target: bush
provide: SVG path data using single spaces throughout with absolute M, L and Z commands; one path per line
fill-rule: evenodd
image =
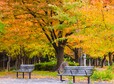
M 42 71 L 40 70 L 45 71 L 51 71 L 55 68 L 56 64 L 56 61 L 52 61 L 54 62 L 50 62 L 38 63 L 35 64 L 35 70 Z M 77 66 L 78 64 L 79 63 L 68 62 L 69 66 Z
M 107 81 L 112 80 L 114 76 L 112 71 L 110 70 L 105 70 L 103 71 L 94 71 L 93 75 L 91 77 L 92 79 L 96 81 L 96 80 L 100 80 Z
M 40 70 L 44 71 L 48 71 L 53 70 L 53 69 L 56 64 L 55 62 L 46 62 L 44 63 L 39 63 L 35 64 L 35 70 L 39 70 L 42 71 Z
M 114 71 L 114 63 L 111 67 L 110 65 L 107 70 L 109 70 Z

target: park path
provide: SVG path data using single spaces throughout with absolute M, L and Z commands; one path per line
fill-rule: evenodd
M 59 81 L 59 79 L 48 78 L 36 79 L 18 79 L 14 78 L 16 79 L 8 78 L 0 78 L 0 84 L 74 84 L 70 81 L 62 81 L 64 82 Z M 91 84 L 114 84 L 114 82 L 108 82 L 104 81 L 100 82 L 101 81 L 93 82 L 93 80 Z M 75 84 L 87 84 L 87 82 L 85 81 L 82 81 L 74 83 Z
M 9 74 L 11 75 L 6 75 L 2 77 L 0 77 L 0 84 L 73 84 L 72 82 L 73 81 L 69 81 L 67 80 L 62 82 L 58 79 L 60 78 L 45 78 L 47 77 L 42 78 L 34 77 L 32 79 L 24 78 L 26 79 L 18 78 L 18 80 L 14 74 Z M 109 82 L 105 81 L 92 81 L 91 84 L 114 84 L 114 80 Z M 87 80 L 82 80 L 77 82 L 76 80 L 76 83 L 73 83 L 76 84 L 87 84 Z M 34 74 L 33 74 L 34 76 L 36 75 Z

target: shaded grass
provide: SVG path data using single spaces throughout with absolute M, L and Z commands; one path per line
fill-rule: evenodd
M 7 72 L 9 71 L 0 71 L 0 77 L 7 76 L 8 75 L 15 74 L 15 73 L 11 71 Z
M 102 70 L 95 70 L 92 76 L 91 77 L 92 81 L 100 81 L 98 80 L 103 81 L 109 81 L 114 79 L 114 69 L 113 71 L 114 68 L 110 67 L 112 68 L 107 68 L 109 69 L 105 68 L 107 69 L 100 71 Z M 59 76 L 56 76 L 59 74 L 57 72 L 47 71 L 33 71 L 32 74 L 32 78 L 50 78 L 59 79 Z M 5 71 L 1 71 L 0 73 L 0 77 L 7 77 L 16 78 L 16 72 L 14 71 L 8 71 L 10 72 Z M 87 77 L 75 77 L 76 81 L 82 81 L 83 80 L 87 81 Z M 72 81 L 72 77 L 70 76 L 63 76 L 64 81 L 65 80 L 69 80 Z M 25 78 L 28 78 L 28 72 L 26 76 L 25 74 Z M 19 77 L 22 78 L 22 74 L 21 72 Z
M 0 72 L 0 76 L 5 76 L 6 72 L 2 72 L 4 71 Z
M 57 76 L 57 72 L 45 71 L 33 71 L 33 75 L 34 74 L 42 76 L 47 76 L 56 77 Z

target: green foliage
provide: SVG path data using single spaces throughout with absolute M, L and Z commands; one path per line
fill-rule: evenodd
M 73 62 L 69 62 L 67 63 L 71 66 L 78 66 L 80 64 L 78 63 Z
M 42 43 L 41 41 L 40 45 L 36 44 L 35 43 L 35 42 L 31 44 L 29 44 L 29 48 L 26 48 L 27 55 L 31 58 L 35 56 L 44 56 L 44 57 L 48 55 L 49 56 L 55 56 L 54 51 L 54 50 L 50 45 L 43 43 L 45 42 Z
M 35 70 L 50 71 L 52 71 L 54 67 L 55 65 L 56 67 L 56 63 L 54 62 L 46 62 L 44 63 L 39 63 L 35 64 Z
M 50 77 L 48 76 L 53 77 L 57 77 L 57 72 L 45 71 L 34 71 L 33 74 L 37 74 L 41 76 L 47 76 Z
M 69 81 L 68 84 L 73 84 L 72 81 Z
M 91 78 L 96 81 L 97 80 L 108 81 L 113 79 L 114 77 L 113 72 L 110 68 L 110 71 L 108 68 L 107 70 L 101 71 L 94 71 L 93 76 L 92 74 Z
M 112 66 L 108 66 L 108 69 L 106 69 L 114 72 L 114 64 L 113 62 Z
M 46 71 L 52 71 L 56 65 L 56 61 L 52 61 L 50 62 L 38 63 L 35 64 L 35 70 L 41 71 L 39 70 Z M 68 62 L 69 66 L 75 66 L 80 65 L 78 63 L 70 62 Z

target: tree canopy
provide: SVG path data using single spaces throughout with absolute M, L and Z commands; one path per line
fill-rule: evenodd
M 113 11 L 113 7 L 110 6 L 106 7 L 104 6 L 104 2 L 98 2 L 94 4 L 86 4 L 80 1 L 70 0 L 13 0 L 9 1 L 0 1 L 1 5 L 0 11 L 1 9 L 1 17 L 0 15 L 1 20 L 5 25 L 6 23 L 6 27 L 5 27 L 6 31 L 2 38 L 1 37 L 1 42 L 3 45 L 1 46 L 1 50 L 4 49 L 11 55 L 13 56 L 17 56 L 18 54 L 26 52 L 26 54 L 30 56 L 30 57 L 38 55 L 47 55 L 45 54 L 51 55 L 55 55 L 55 56 L 57 60 L 57 68 L 58 68 L 64 59 L 64 49 L 68 46 L 72 46 L 72 48 L 83 48 L 83 52 L 90 55 L 92 57 L 101 57 L 105 54 L 109 53 L 110 52 L 114 52 L 114 42 L 113 44 L 114 39 L 114 35 L 113 30 L 114 32 L 113 18 L 114 20 Z M 0 28 L 5 26 L 0 23 Z M 65 52 L 71 53 L 66 48 Z M 24 56 L 24 54 L 20 54 Z

